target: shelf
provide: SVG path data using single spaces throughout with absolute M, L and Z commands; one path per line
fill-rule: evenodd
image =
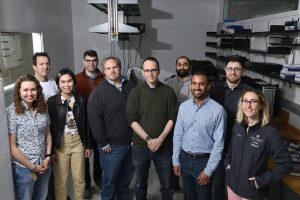
M 236 29 L 234 33 L 223 33 L 219 34 L 216 32 L 207 32 L 207 36 L 210 37 L 221 38 L 218 43 L 209 42 L 205 45 L 217 49 L 230 49 L 245 52 L 250 56 L 253 54 L 261 54 L 264 56 L 268 55 L 281 56 L 290 55 L 293 48 L 297 48 L 300 47 L 300 44 L 296 44 L 292 43 L 297 41 L 298 34 L 300 37 L 300 30 L 285 30 L 285 26 L 279 25 L 271 25 L 269 31 L 253 32 L 249 29 Z M 270 83 L 272 78 L 283 81 L 285 85 L 285 83 L 300 85 L 300 83 L 295 81 L 291 79 L 287 79 L 280 77 L 280 72 L 282 69 L 282 65 L 271 63 L 248 62 L 249 66 L 248 66 L 247 70 L 252 71 L 267 77 L 270 77 Z M 259 36 L 266 37 L 265 39 L 268 39 L 266 43 L 267 47 L 263 50 L 259 49 L 252 49 L 250 40 L 252 36 L 261 37 Z M 221 54 L 219 50 L 217 53 L 207 52 L 205 55 L 210 58 L 219 61 L 225 61 L 227 57 L 221 56 L 216 56 Z
M 291 51 L 291 48 L 287 47 L 276 47 L 270 46 L 269 45 L 268 50 L 251 49 L 247 50 L 239 48 L 233 48 L 233 49 L 241 51 L 245 51 L 249 53 L 265 54 L 272 55 L 289 55 Z
M 289 36 L 293 34 L 300 34 L 300 30 L 291 30 L 273 31 L 267 31 L 255 32 L 251 32 L 247 31 L 250 29 L 240 29 L 243 30 L 248 30 L 244 32 L 228 33 L 224 33 L 218 34 L 215 32 L 207 32 L 207 36 L 210 37 L 232 37 L 230 38 L 237 37 L 243 37 L 260 36 L 269 36 L 276 35 L 274 36 L 280 35 L 285 36 Z
M 283 66 L 282 65 L 271 63 L 264 63 L 252 62 L 248 62 L 246 68 L 249 71 L 251 71 L 262 75 L 268 77 L 276 79 L 284 82 L 285 83 L 300 85 L 300 82 L 296 82 L 293 80 L 281 78 L 279 72 L 280 74 L 280 70 L 279 66 Z M 207 57 L 216 60 L 223 61 L 223 63 L 226 59 L 226 57 L 224 56 L 217 56 L 217 53 L 211 52 L 206 52 L 205 55 Z M 216 68 L 217 70 L 221 70 L 222 69 Z M 252 66 L 250 65 L 253 64 Z
M 217 42 L 206 42 L 206 46 L 208 47 L 215 48 L 220 48 L 217 46 Z
M 277 46 L 283 46 L 294 47 L 298 47 L 299 46 L 300 48 L 300 44 L 298 44 L 287 42 L 283 42 L 279 43 L 269 43 L 270 45 Z
M 215 32 L 208 32 L 205 34 L 209 37 L 218 37 L 218 34 Z
M 294 80 L 286 79 L 285 79 L 279 76 L 281 75 L 278 74 L 271 74 L 267 75 L 268 77 L 277 79 L 278 80 L 279 80 L 292 84 L 300 85 L 300 82 L 295 82 Z
M 205 56 L 215 60 L 218 60 L 218 57 L 216 52 L 205 52 Z

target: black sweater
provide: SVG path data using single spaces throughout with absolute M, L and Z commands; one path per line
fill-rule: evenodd
M 243 123 L 235 123 L 233 130 L 233 136 L 231 144 L 224 162 L 226 168 L 229 164 L 231 168 L 226 170 L 226 177 L 228 186 L 237 194 L 245 198 L 253 200 L 265 198 L 267 194 L 267 187 L 272 180 L 280 179 L 290 173 L 293 165 L 290 158 L 286 145 L 280 134 L 276 129 L 269 125 L 261 127 L 261 123 L 258 123 L 252 127 L 249 127 L 249 130 L 247 134 L 247 125 Z M 270 156 L 274 159 L 276 163 L 275 168 L 271 171 L 267 169 L 267 163 Z M 254 176 L 260 189 L 255 189 L 255 182 L 248 179 Z
M 130 144 L 132 135 L 131 129 L 128 125 L 126 114 L 126 107 L 127 99 L 132 88 L 133 88 L 133 84 L 126 80 L 123 83 L 122 88 L 122 92 L 118 90 L 115 86 L 111 85 L 105 78 L 102 83 L 96 86 L 96 87 L 92 92 L 89 98 L 88 105 L 87 104 L 88 111 L 89 123 L 92 130 L 92 134 L 99 145 L 103 147 L 109 144 Z

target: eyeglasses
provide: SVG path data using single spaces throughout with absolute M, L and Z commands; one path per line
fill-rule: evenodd
M 225 71 L 230 72 L 234 71 L 235 72 L 241 72 L 242 70 L 242 68 L 235 68 L 229 67 L 225 67 Z
M 145 73 L 155 73 L 159 70 L 157 68 L 155 69 L 148 69 L 142 71 Z
M 244 104 L 256 105 L 260 103 L 260 101 L 258 100 L 253 99 L 249 100 L 243 99 L 240 101 Z

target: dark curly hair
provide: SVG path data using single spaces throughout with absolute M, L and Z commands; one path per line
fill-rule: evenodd
M 21 114 L 25 112 L 25 108 L 23 104 L 22 105 L 22 101 L 20 93 L 21 84 L 26 81 L 33 82 L 36 84 L 37 92 L 37 97 L 35 101 L 34 99 L 32 106 L 40 113 L 46 113 L 47 111 L 47 107 L 42 90 L 43 90 L 39 82 L 34 76 L 27 74 L 19 77 L 16 82 L 14 88 L 14 97 L 15 111 L 17 114 Z

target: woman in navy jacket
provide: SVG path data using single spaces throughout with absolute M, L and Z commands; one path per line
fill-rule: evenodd
M 228 196 L 228 200 L 239 200 L 246 199 L 257 200 L 266 198 L 267 194 L 267 187 L 272 180 L 277 180 L 282 178 L 290 173 L 292 169 L 292 163 L 284 141 L 281 136 L 278 130 L 271 126 L 269 122 L 268 103 L 264 95 L 259 90 L 246 90 L 241 96 L 238 106 L 237 120 L 233 128 L 233 135 L 230 147 L 225 160 L 226 173 Z M 274 159 L 276 164 L 274 169 L 271 172 L 267 167 L 267 162 L 270 156 Z

